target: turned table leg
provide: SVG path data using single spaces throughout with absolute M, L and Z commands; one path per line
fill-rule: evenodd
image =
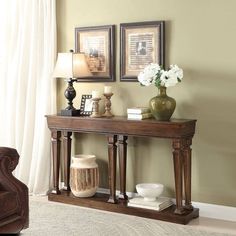
M 176 207 L 175 214 L 180 214 L 180 215 L 184 213 L 184 209 L 182 203 L 183 196 L 182 198 L 183 186 L 182 187 L 183 178 L 183 158 L 182 153 L 183 155 L 182 146 L 182 140 L 180 139 L 174 139 L 173 142 L 173 146 L 174 150 L 173 153 L 174 167 L 175 183 L 176 201 Z
M 129 137 L 125 136 L 120 135 L 118 138 L 118 144 L 119 162 L 120 180 L 120 193 L 119 198 L 122 199 L 127 200 L 128 198 L 128 196 L 126 194 L 126 170 L 127 152 L 127 142 L 126 142 L 128 138 Z
M 108 168 L 109 182 L 110 194 L 108 202 L 111 203 L 117 203 L 116 194 L 116 168 L 117 152 L 117 148 L 116 144 L 117 140 L 117 135 L 109 135 L 107 136 L 108 142 Z
M 192 138 L 189 138 L 185 140 L 184 150 L 184 179 L 185 197 L 185 204 L 184 208 L 190 210 L 194 209 L 191 203 L 191 149 L 190 147 L 192 143 Z
M 63 145 L 63 149 L 64 165 L 64 183 L 63 190 L 70 191 L 70 171 L 71 153 L 71 138 L 72 132 L 68 132 L 64 131 L 62 132 L 63 136 L 63 140 L 62 138 Z
M 52 152 L 53 158 L 53 188 L 52 193 L 55 194 L 60 194 L 59 185 L 59 176 L 60 158 L 60 142 L 61 132 L 56 130 L 53 130 L 51 133 Z

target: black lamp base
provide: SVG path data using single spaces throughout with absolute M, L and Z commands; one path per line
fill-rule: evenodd
M 73 82 L 77 81 L 77 79 L 69 78 L 71 79 L 67 80 L 68 84 L 68 86 L 65 91 L 64 94 L 68 101 L 68 105 L 66 109 L 62 110 L 61 111 L 61 116 L 80 116 L 80 110 L 75 109 L 73 105 L 73 100 L 76 96 L 76 92 L 73 86 Z
M 61 115 L 64 116 L 80 116 L 80 110 L 61 110 Z

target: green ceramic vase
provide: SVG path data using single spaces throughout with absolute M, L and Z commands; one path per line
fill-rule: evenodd
M 152 115 L 154 116 L 156 120 L 164 121 L 168 121 L 171 117 L 174 111 L 176 106 L 176 102 L 174 98 L 167 96 L 166 91 L 166 87 L 162 87 L 158 88 L 158 95 L 152 98 L 149 103 Z

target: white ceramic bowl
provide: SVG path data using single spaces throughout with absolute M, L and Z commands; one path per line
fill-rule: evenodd
M 139 195 L 143 197 L 145 201 L 155 201 L 157 197 L 159 197 L 162 193 L 164 189 L 164 186 L 162 184 L 156 183 L 141 183 L 136 185 L 136 189 Z

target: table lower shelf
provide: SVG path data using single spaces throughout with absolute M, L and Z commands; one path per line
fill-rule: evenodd
M 195 208 L 191 211 L 187 210 L 183 215 L 174 214 L 175 205 L 172 206 L 162 211 L 158 211 L 140 208 L 132 207 L 128 207 L 126 201 L 120 200 L 117 204 L 107 203 L 109 196 L 108 194 L 96 193 L 94 197 L 88 198 L 80 198 L 76 197 L 70 192 L 61 190 L 61 194 L 56 194 L 50 193 L 48 196 L 48 200 L 58 202 L 87 207 L 102 210 L 125 214 L 154 219 L 165 221 L 182 224 L 187 224 L 191 219 L 199 217 L 199 209 Z

